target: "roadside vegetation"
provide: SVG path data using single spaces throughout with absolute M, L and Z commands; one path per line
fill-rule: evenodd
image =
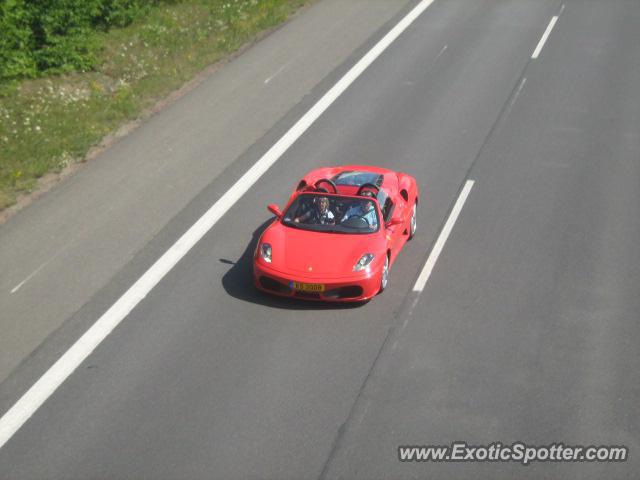
M 3 0 L 0 10 L 0 159 L 0 210 L 14 204 L 18 196 L 35 188 L 39 178 L 50 172 L 59 172 L 71 163 L 82 160 L 88 149 L 128 120 L 132 120 L 206 67 L 238 49 L 261 33 L 279 24 L 308 0 L 53 0 L 46 2 L 29 2 L 25 0 Z

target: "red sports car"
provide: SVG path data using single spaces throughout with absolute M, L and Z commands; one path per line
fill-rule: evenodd
M 387 287 L 390 267 L 405 243 L 415 235 L 417 224 L 418 187 L 414 178 L 406 174 L 372 166 L 342 166 L 316 169 L 300 180 L 283 212 L 273 203 L 267 209 L 276 215 L 276 219 L 261 235 L 254 256 L 254 284 L 262 291 L 282 296 L 325 301 L 366 301 Z

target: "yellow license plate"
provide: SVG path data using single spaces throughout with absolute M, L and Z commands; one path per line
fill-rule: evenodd
M 325 284 L 302 283 L 293 281 L 290 286 L 295 290 L 306 292 L 325 292 Z

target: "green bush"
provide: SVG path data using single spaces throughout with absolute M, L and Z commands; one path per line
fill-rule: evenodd
M 33 55 L 33 38 L 31 28 L 31 17 L 21 1 L 17 0 L 0 0 L 0 36 L 0 78 L 23 76 L 34 76 L 38 70 Z
M 43 73 L 53 73 L 71 71 L 86 71 L 94 66 L 96 59 L 95 55 L 99 45 L 97 40 L 96 31 L 125 26 L 144 13 L 159 0 L 0 0 L 0 80 L 4 80 L 23 77 L 35 77 Z

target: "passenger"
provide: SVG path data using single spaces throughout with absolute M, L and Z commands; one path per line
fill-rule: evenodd
M 362 218 L 366 220 L 370 229 L 377 229 L 377 217 L 374 206 L 373 201 L 374 200 L 364 199 L 362 201 L 358 201 L 348 209 L 344 216 L 341 218 L 341 223 L 354 216 Z M 364 191 L 361 196 L 370 197 L 374 197 L 373 193 L 369 191 Z
M 302 215 L 295 218 L 294 223 L 323 224 L 331 225 L 335 223 L 335 218 L 333 213 L 329 209 L 330 203 L 328 197 L 320 197 L 316 199 L 315 208 L 312 208 Z

